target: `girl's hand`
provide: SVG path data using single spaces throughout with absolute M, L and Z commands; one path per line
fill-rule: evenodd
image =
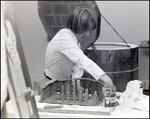
M 111 77 L 109 77 L 105 74 L 106 75 L 102 75 L 99 79 L 98 81 L 102 82 L 104 87 L 106 87 L 113 88 L 114 86 L 112 81 L 113 80 L 109 78 Z

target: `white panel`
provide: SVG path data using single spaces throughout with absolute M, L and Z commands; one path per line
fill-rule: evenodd
M 149 14 L 148 16 L 149 12 L 146 10 L 114 10 L 113 23 L 116 25 L 149 25 Z
M 29 72 L 32 73 L 39 73 L 44 72 L 44 64 L 45 66 L 44 61 L 44 57 L 42 58 L 32 58 L 26 57 L 27 64 Z
M 45 42 L 46 43 L 42 42 L 21 42 L 23 43 L 23 47 L 24 51 L 26 57 L 36 57 L 34 58 L 38 57 L 36 58 L 43 57 L 44 58 L 47 45 L 49 44 Z
M 145 35 L 146 31 L 145 26 L 114 26 L 114 27 L 116 30 L 121 36 L 122 37 L 123 37 L 126 42 L 131 43 L 138 45 L 139 45 L 141 41 L 147 38 L 146 33 Z M 123 42 L 121 38 L 113 31 L 113 39 L 116 39 L 117 41 L 117 39 Z
M 43 26 L 41 25 L 18 25 L 19 32 L 21 37 L 21 40 L 30 41 L 45 41 L 46 43 L 47 39 L 47 34 Z
M 111 1 L 96 1 L 97 5 L 98 6 L 100 10 L 104 8 L 107 9 L 105 8 L 111 9 L 109 8 L 113 8 L 113 2 Z
M 149 40 L 149 26 L 148 24 L 145 28 L 145 35 L 146 39 L 144 40 Z
M 30 77 L 32 80 L 33 81 L 39 81 L 43 75 L 44 72 L 40 72 L 42 73 L 30 73 Z
M 37 1 L 13 1 L 14 8 L 17 9 L 37 9 L 38 5 L 37 6 Z
M 102 26 L 101 28 L 100 35 L 97 41 L 100 42 L 108 42 L 114 40 L 112 38 L 113 34 L 111 33 L 113 33 L 112 29 L 108 26 Z
M 24 24 L 22 25 L 27 24 L 33 25 L 38 24 L 42 25 L 40 24 L 42 24 L 39 18 L 37 9 L 17 9 L 16 8 L 15 13 L 17 24 L 22 24 L 20 25 Z
M 103 18 L 101 15 L 101 26 L 105 25 L 108 26 L 108 24 L 104 19 L 104 18 L 111 24 L 113 24 L 113 9 L 109 10 L 111 9 L 108 10 L 105 9 L 101 10 L 101 14 L 105 17 Z
M 148 11 L 149 7 L 149 2 L 147 1 L 115 1 L 113 5 L 113 8 L 116 9 L 147 9 Z

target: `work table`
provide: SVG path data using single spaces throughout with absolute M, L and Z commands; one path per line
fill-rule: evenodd
M 99 115 L 95 114 L 97 115 L 92 114 L 88 113 L 90 114 L 75 114 L 55 113 L 43 112 L 39 112 L 40 119 L 41 118 L 149 118 L 149 110 L 148 112 L 136 109 L 134 109 L 130 111 L 125 112 L 119 109 L 119 105 L 115 107 L 115 108 L 110 115 Z M 13 114 L 13 110 L 12 106 L 11 101 L 7 101 L 9 102 L 6 102 L 6 109 L 8 114 L 8 118 L 11 117 L 12 119 Z M 40 108 L 42 108 L 47 104 L 43 103 L 39 103 L 39 99 L 40 97 L 39 95 L 35 95 L 35 98 L 38 110 Z

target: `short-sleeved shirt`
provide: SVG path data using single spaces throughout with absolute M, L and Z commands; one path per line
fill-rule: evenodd
M 71 75 L 74 78 L 78 78 L 82 76 L 84 70 L 90 74 L 97 80 L 103 75 L 106 73 L 96 64 L 84 54 L 79 45 L 78 41 L 76 37 L 70 29 L 64 28 L 65 29 L 61 29 L 53 38 L 49 43 L 46 50 L 45 57 L 45 74 L 49 77 L 53 79 L 66 79 L 71 78 Z

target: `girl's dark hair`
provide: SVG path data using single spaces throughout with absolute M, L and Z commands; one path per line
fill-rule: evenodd
M 70 16 L 67 22 L 66 27 L 72 31 L 73 32 L 77 34 L 80 34 L 84 32 L 85 31 L 92 29 L 96 29 L 96 21 L 92 15 L 92 14 L 89 9 L 82 6 L 80 6 L 76 8 Z

